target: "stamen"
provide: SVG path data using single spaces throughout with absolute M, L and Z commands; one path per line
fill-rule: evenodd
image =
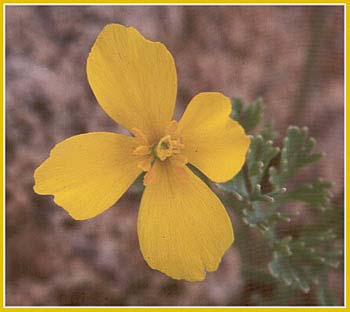
M 171 161 L 174 169 L 174 173 L 182 179 L 186 179 L 187 175 L 185 166 L 188 161 L 186 157 L 181 154 L 185 146 L 184 145 L 181 137 L 175 134 L 177 130 L 177 122 L 173 119 L 166 127 L 165 132 L 165 136 L 159 140 L 157 144 L 150 143 L 144 133 L 139 128 L 133 128 L 131 131 L 138 143 L 138 146 L 133 150 L 132 154 L 141 157 L 137 163 L 137 167 L 146 172 L 143 182 L 145 186 L 154 183 L 157 173 L 157 162 L 162 161 Z
M 165 129 L 165 134 L 167 134 L 173 136 L 175 133 L 177 129 L 178 125 L 176 120 L 173 120 L 169 122 Z
M 143 156 L 151 154 L 152 150 L 151 146 L 141 145 L 139 146 L 133 150 L 132 154 L 135 155 L 139 156 Z
M 147 138 L 145 134 L 139 129 L 135 127 L 131 129 L 131 132 L 139 142 L 140 144 L 144 145 L 148 145 L 149 143 Z

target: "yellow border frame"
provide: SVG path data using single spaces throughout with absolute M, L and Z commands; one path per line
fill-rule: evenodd
M 4 108 L 5 104 L 4 91 L 5 86 L 4 47 L 5 38 L 4 27 L 4 12 L 6 4 L 101 4 L 147 4 L 153 3 L 162 4 L 260 4 L 327 4 L 331 5 L 336 4 L 345 4 L 345 20 L 346 40 L 344 60 L 345 60 L 345 146 L 346 151 L 345 164 L 345 179 L 346 183 L 345 194 L 345 223 L 349 224 L 349 217 L 348 204 L 350 187 L 349 184 L 349 169 L 348 165 L 349 155 L 349 141 L 347 136 L 350 132 L 350 128 L 348 122 L 350 117 L 349 100 L 349 75 L 350 67 L 349 63 L 350 21 L 350 0 L 332 0 L 334 1 L 314 0 L 305 1 L 301 0 L 296 0 L 288 2 L 283 2 L 276 0 L 272 0 L 265 2 L 261 0 L 251 1 L 243 1 L 221 0 L 214 2 L 206 0 L 202 1 L 198 0 L 187 1 L 171 0 L 145 0 L 141 2 L 136 0 L 106 0 L 102 3 L 98 3 L 92 0 L 78 1 L 58 0 L 33 2 L 29 0 L 3 0 L 1 3 L 1 10 L 0 14 L 1 20 L 1 59 L 0 66 L 2 73 L 0 80 L 1 84 L 2 107 L 1 112 L 1 131 L 0 142 L 3 149 L 0 157 L 1 163 L 2 186 L 0 192 L 2 207 L 2 212 L 0 216 L 1 228 L 1 242 L 0 242 L 2 254 L 0 260 L 1 270 L 0 268 L 1 285 L 4 285 L 4 254 L 5 254 L 3 242 L 4 234 L 5 201 L 4 192 L 5 181 L 4 172 L 5 161 L 4 150 L 5 135 Z M 167 311 L 170 309 L 174 311 L 186 310 L 206 312 L 219 310 L 252 311 L 259 309 L 256 307 L 196 307 L 172 307 L 168 308 L 162 307 L 71 307 L 5 307 L 4 289 L 1 289 L 0 298 L 0 311 L 6 310 L 17 311 L 24 309 L 28 311 L 48 310 L 81 311 L 92 308 L 95 311 L 102 311 L 110 309 L 122 311 L 153 309 L 160 311 Z M 350 266 L 350 258 L 346 252 L 345 257 L 345 297 L 345 307 L 338 307 L 326 308 L 327 310 L 343 310 L 350 311 L 350 276 L 348 269 Z M 261 309 L 270 309 L 276 311 L 286 311 L 295 310 L 301 312 L 305 312 L 311 309 L 326 309 L 322 307 L 258 307 Z M 345 234 L 346 242 L 350 242 L 350 229 L 347 225 Z

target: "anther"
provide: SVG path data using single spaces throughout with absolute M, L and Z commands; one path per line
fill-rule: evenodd
M 139 156 L 143 156 L 151 154 L 151 148 L 150 146 L 142 145 L 140 146 L 139 146 L 133 150 L 132 154 L 135 155 Z
M 172 137 L 175 133 L 177 129 L 178 125 L 176 120 L 173 120 L 169 122 L 165 129 L 165 134 L 172 135 Z
M 147 138 L 145 134 L 139 129 L 134 127 L 134 128 L 131 129 L 131 132 L 139 142 L 140 144 L 144 145 L 148 145 L 149 143 Z

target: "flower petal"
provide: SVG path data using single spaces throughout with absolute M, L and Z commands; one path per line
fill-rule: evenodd
M 239 172 L 244 163 L 246 154 L 250 143 L 250 139 L 245 133 L 243 128 L 235 121 L 230 118 L 231 108 L 231 100 L 220 93 L 208 92 L 199 94 L 193 98 L 187 107 L 179 123 L 178 132 L 183 138 L 183 142 L 185 146 L 184 152 L 189 162 L 198 168 L 212 180 L 216 182 L 223 182 L 228 180 Z
M 92 48 L 87 61 L 87 74 L 90 85 L 99 103 L 111 118 L 129 130 L 136 127 L 146 134 L 151 139 L 159 139 L 166 125 L 172 118 L 176 98 L 177 86 L 177 78 L 175 64 L 172 56 L 163 44 L 145 39 L 137 30 L 131 27 L 128 28 L 118 24 L 109 24 L 102 30 Z
M 142 170 L 137 167 L 137 157 L 132 155 L 132 151 L 135 146 L 135 139 L 130 137 L 118 134 L 103 132 L 97 132 L 74 136 L 59 143 L 52 150 L 49 158 L 42 163 L 36 170 L 34 174 L 35 183 L 34 187 L 35 193 L 46 195 L 54 195 L 54 201 L 65 209 L 75 219 L 81 220 L 91 218 L 103 212 L 114 204 L 128 188 L 141 172 Z
M 233 242 L 233 232 L 231 222 L 221 202 L 205 183 L 203 182 L 186 166 L 182 167 L 184 175 L 179 175 L 176 167 L 168 160 L 163 162 L 157 161 L 154 165 L 156 169 L 155 178 L 153 182 L 146 186 L 142 199 L 138 219 L 138 232 L 141 250 L 146 262 L 154 269 L 158 270 L 175 279 L 184 279 L 190 281 L 199 281 L 204 279 L 205 271 L 216 271 L 223 255 Z

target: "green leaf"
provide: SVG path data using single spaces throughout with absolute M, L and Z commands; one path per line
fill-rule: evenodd
M 296 287 L 305 293 L 307 293 L 311 290 L 309 284 L 305 278 L 303 272 L 298 269 L 291 262 L 289 257 L 285 255 L 275 251 L 273 255 L 273 259 L 269 262 L 268 267 L 270 272 L 274 277 L 279 279 L 283 281 L 287 286 L 292 286 Z
M 251 266 L 245 266 L 243 269 L 243 273 L 247 279 L 252 281 L 255 282 L 270 284 L 271 283 L 274 281 L 272 276 L 271 275 L 266 269 L 262 269 Z
M 336 305 L 336 303 L 332 297 L 328 289 L 327 285 L 326 285 L 322 287 L 318 287 L 317 292 L 317 298 L 320 305 L 325 306 L 332 306 Z
M 261 136 L 263 137 L 264 141 L 274 140 L 278 137 L 277 133 L 273 130 L 273 127 L 271 122 L 267 122 L 264 126 L 260 133 Z
M 342 207 L 336 207 L 330 203 L 332 195 L 330 191 L 332 183 L 318 179 L 309 183 L 299 183 L 293 188 L 288 186 L 291 178 L 297 173 L 299 169 L 320 159 L 321 154 L 314 152 L 316 141 L 308 135 L 308 128 L 289 127 L 280 150 L 273 142 L 277 135 L 272 128 L 272 123 L 266 123 L 261 129 L 260 133 L 251 136 L 251 142 L 244 166 L 238 175 L 226 183 L 216 184 L 225 201 L 238 215 L 239 219 L 249 226 L 236 227 L 238 232 L 236 237 L 240 237 L 239 246 L 242 250 L 242 255 L 249 254 L 250 243 L 243 240 L 249 235 L 250 228 L 256 228 L 255 232 L 261 233 L 259 245 L 264 246 L 259 252 L 266 255 L 270 252 L 270 261 L 266 258 L 258 262 L 266 264 L 265 268 L 256 268 L 261 280 L 266 278 L 266 271 L 271 274 L 270 285 L 275 280 L 273 293 L 274 297 L 267 299 L 257 293 L 253 294 L 257 304 L 268 301 L 281 304 L 288 304 L 290 298 L 300 291 L 307 293 L 313 290 L 310 294 L 322 304 L 334 305 L 334 301 L 328 291 L 327 284 L 321 284 L 330 270 L 343 269 L 344 259 L 341 241 L 343 233 L 342 227 L 343 221 Z M 246 106 L 242 99 L 236 98 L 232 102 L 233 113 L 231 117 L 238 121 L 248 132 L 255 129 L 263 119 L 263 104 L 260 99 Z M 299 211 L 287 212 L 282 208 L 285 203 L 290 204 L 297 202 L 302 202 L 317 209 L 317 222 L 301 225 L 295 230 L 290 231 L 284 227 L 286 222 L 292 221 L 295 216 L 299 215 Z M 244 261 L 243 269 L 248 277 L 247 267 L 251 268 L 256 265 L 256 261 L 250 260 L 248 255 Z
M 299 128 L 294 126 L 290 126 L 287 132 L 287 135 L 283 142 L 283 147 L 281 151 L 281 155 L 278 167 L 271 167 L 269 172 L 270 176 L 270 183 L 277 189 L 282 187 L 286 185 L 287 181 L 302 167 L 306 165 L 316 161 L 320 159 L 322 155 L 318 153 L 312 153 L 315 143 L 315 139 L 308 137 L 308 132 L 307 128 Z
M 220 189 L 233 195 L 239 200 L 243 200 L 243 199 L 248 197 L 249 195 L 248 191 L 246 187 L 242 171 L 240 171 L 234 178 L 224 183 L 218 183 L 217 185 Z
M 264 228 L 267 226 L 264 226 L 264 222 L 266 219 L 266 213 L 259 204 L 255 203 L 253 203 L 251 207 L 244 209 L 243 212 L 244 217 L 243 219 L 244 223 L 245 223 L 251 227 L 261 226 Z
M 273 142 L 270 140 L 266 140 L 260 135 L 255 136 L 251 137 L 251 142 L 246 161 L 248 170 L 248 174 L 250 181 L 252 190 L 256 187 L 256 185 L 261 183 L 262 178 L 266 171 L 271 161 L 279 152 L 279 148 L 273 146 Z
M 322 274 L 319 286 L 317 289 L 317 293 L 316 293 L 319 304 L 323 306 L 332 306 L 336 305 L 336 303 L 331 294 L 328 285 L 328 275 L 326 274 Z
M 306 203 L 312 207 L 314 207 L 323 211 L 327 209 L 330 209 L 330 205 L 329 205 L 332 194 L 331 195 L 330 188 L 332 187 L 332 183 L 325 181 L 321 179 L 315 180 L 315 182 L 298 186 L 294 189 L 290 190 L 280 197 L 280 201 L 288 202 L 299 201 Z
M 263 115 L 263 110 L 264 108 L 262 99 L 258 99 L 254 102 L 249 105 L 244 111 L 244 101 L 240 98 L 234 98 L 232 101 L 232 118 L 239 122 L 242 125 L 246 132 L 250 132 L 252 130 L 261 122 Z

